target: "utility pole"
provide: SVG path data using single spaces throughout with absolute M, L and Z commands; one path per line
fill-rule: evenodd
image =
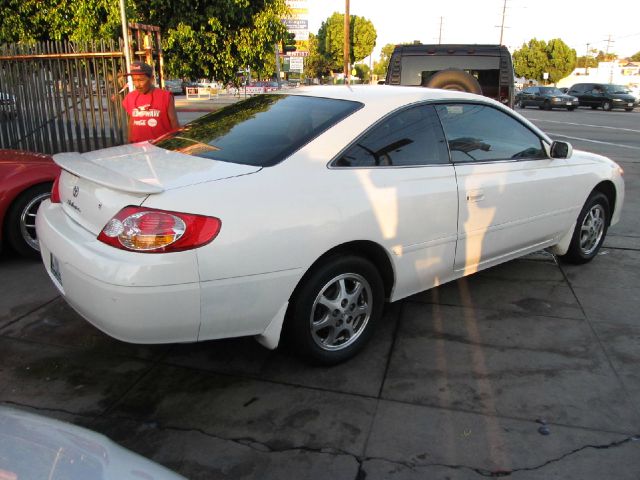
M 503 5 L 502 18 L 500 34 L 500 39 L 499 44 L 503 46 L 503 34 L 505 26 L 504 27 L 505 20 L 506 8 L 507 0 L 504 0 Z
M 614 43 L 614 42 L 611 38 L 611 34 L 609 34 L 607 39 L 606 41 L 607 43 L 605 55 L 605 62 L 609 62 L 610 64 L 610 68 L 609 83 L 613 83 L 613 62 L 610 62 L 609 57 L 609 50 L 612 43 Z
M 588 75 L 588 70 L 589 66 L 588 63 L 590 42 L 586 44 L 585 64 L 585 74 Z
M 275 54 L 275 61 L 276 69 L 277 81 L 278 89 L 282 88 L 281 87 L 281 73 L 280 75 L 281 70 L 280 61 L 279 48 L 277 43 L 276 42 L 274 46 Z
M 439 34 L 438 44 L 441 44 L 442 34 L 443 17 L 441 15 L 440 19 Z
M 349 84 L 350 50 L 350 41 L 349 32 L 350 28 L 349 5 L 349 0 L 345 0 L 344 30 L 344 72 L 345 84 Z
M 129 40 L 129 33 L 124 0 L 120 0 L 120 12 L 122 27 L 122 32 L 124 41 L 125 57 L 125 71 L 128 75 L 130 73 L 131 55 Z M 133 82 L 131 76 L 127 76 L 127 80 L 129 91 L 133 91 Z

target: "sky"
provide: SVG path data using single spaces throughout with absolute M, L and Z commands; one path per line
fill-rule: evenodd
M 640 51 L 640 0 L 613 0 L 609 3 L 586 0 L 507 0 L 504 23 L 503 42 L 512 53 L 534 37 L 540 40 L 559 38 L 576 50 L 578 57 L 586 54 L 588 42 L 591 49 L 606 51 L 608 41 L 610 37 L 609 51 L 625 57 Z M 381 47 L 388 43 L 396 44 L 418 40 L 422 43 L 438 43 L 442 16 L 441 43 L 500 43 L 500 37 L 504 0 L 350 0 L 350 14 L 365 17 L 373 23 L 378 35 L 372 59 L 378 61 Z M 345 0 L 308 0 L 309 22 L 309 31 L 316 35 L 322 23 L 334 12 L 344 13 Z

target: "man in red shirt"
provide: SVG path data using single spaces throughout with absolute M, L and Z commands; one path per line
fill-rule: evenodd
M 170 92 L 157 88 L 153 84 L 153 68 L 144 62 L 136 61 L 131 64 L 129 73 L 132 77 L 135 90 L 127 94 L 122 103 L 129 116 L 128 129 L 128 138 L 131 143 L 155 139 L 179 127 L 173 96 Z

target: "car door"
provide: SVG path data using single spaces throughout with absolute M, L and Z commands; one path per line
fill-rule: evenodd
M 480 269 L 555 243 L 572 222 L 570 195 L 566 188 L 571 173 L 566 160 L 549 158 L 543 141 L 536 133 L 512 115 L 494 106 L 470 103 L 453 103 L 436 106 L 447 139 L 458 182 L 459 208 L 458 243 L 454 267 L 457 272 L 472 273 Z
M 348 181 L 348 185 L 359 184 L 367 194 L 369 211 L 375 216 L 378 229 L 379 242 L 386 248 L 394 264 L 396 279 L 392 299 L 401 298 L 445 282 L 453 278 L 453 266 L 457 237 L 458 196 L 454 168 L 450 162 L 446 144 L 440 123 L 432 105 L 417 105 L 395 112 L 381 121 L 356 140 L 330 164 L 338 182 L 355 178 L 358 182 Z M 362 225 L 364 213 L 354 215 L 353 221 Z
M 531 90 L 533 90 L 533 94 L 532 103 L 533 105 L 538 107 L 542 105 L 544 101 L 544 98 L 543 98 L 539 87 L 535 87 Z
M 535 95 L 537 88 L 535 87 L 530 87 L 522 91 L 522 105 L 524 106 L 535 105 Z

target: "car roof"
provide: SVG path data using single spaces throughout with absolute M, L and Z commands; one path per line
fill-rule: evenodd
M 390 111 L 403 106 L 415 103 L 429 101 L 459 101 L 464 100 L 502 106 L 499 102 L 483 96 L 457 91 L 418 87 L 386 85 L 356 85 L 352 86 L 323 86 L 301 87 L 294 92 L 287 91 L 287 94 L 303 95 L 310 96 L 362 102 L 365 106 L 374 104 L 379 107 L 385 106 Z

